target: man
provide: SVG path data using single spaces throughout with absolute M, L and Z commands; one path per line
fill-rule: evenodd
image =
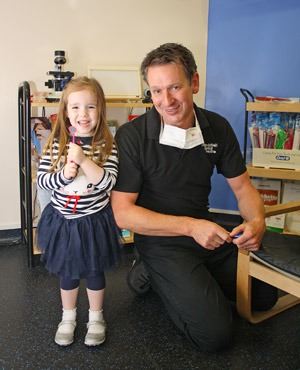
M 131 276 L 132 289 L 142 273 L 147 287 L 148 277 L 152 287 L 160 296 L 172 320 L 185 334 L 195 347 L 209 351 L 218 351 L 229 345 L 232 337 L 232 315 L 230 301 L 235 301 L 237 252 L 238 248 L 254 251 L 258 250 L 265 230 L 264 211 L 262 199 L 252 184 L 246 170 L 235 134 L 226 119 L 217 114 L 197 107 L 193 102 L 193 95 L 199 92 L 199 77 L 194 57 L 188 49 L 179 44 L 167 43 L 148 53 L 141 65 L 141 72 L 150 89 L 154 107 L 143 115 L 121 126 L 116 135 L 119 152 L 119 176 L 111 198 L 114 213 L 118 226 L 135 232 L 135 246 L 138 253 L 138 260 L 135 265 L 136 276 Z M 229 231 L 212 221 L 208 209 L 208 200 L 214 166 L 227 180 L 237 199 L 240 212 L 245 222 Z M 268 309 L 277 301 L 277 295 L 273 288 L 257 282 L 257 294 L 253 298 L 257 309 Z

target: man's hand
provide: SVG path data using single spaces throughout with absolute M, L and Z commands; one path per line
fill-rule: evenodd
M 260 247 L 263 236 L 266 230 L 265 223 L 261 221 L 257 221 L 253 220 L 253 221 L 246 222 L 238 226 L 231 231 L 230 235 L 233 239 L 233 243 L 239 248 L 244 249 L 250 251 L 257 251 Z M 241 235 L 235 238 L 233 237 L 238 235 L 241 234 Z
M 226 230 L 219 225 L 211 221 L 205 220 L 194 219 L 192 222 L 192 228 L 190 234 L 191 238 L 192 236 L 196 242 L 204 248 L 211 250 L 218 248 L 226 242 L 230 243 L 232 240 L 227 230 Z

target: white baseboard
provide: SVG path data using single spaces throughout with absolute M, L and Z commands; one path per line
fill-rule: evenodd
M 0 225 L 0 230 L 7 230 L 20 229 L 21 227 L 21 225 L 19 224 L 17 225 Z
M 240 215 L 239 211 L 229 210 L 220 209 L 210 208 L 209 211 L 211 212 L 225 214 Z

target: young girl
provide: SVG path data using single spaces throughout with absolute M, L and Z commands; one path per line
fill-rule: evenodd
M 63 91 L 61 99 L 56 123 L 43 153 L 37 175 L 37 182 L 39 187 L 52 191 L 51 201 L 44 210 L 37 228 L 38 238 L 38 246 L 42 253 L 41 258 L 49 272 L 60 276 L 60 287 L 63 312 L 55 337 L 55 342 L 62 346 L 70 345 L 73 341 L 76 324 L 76 306 L 80 280 L 85 277 L 87 294 L 89 302 L 89 319 L 85 341 L 86 346 L 96 346 L 105 341 L 106 325 L 103 316 L 103 305 L 105 286 L 105 278 L 104 271 L 117 265 L 121 260 L 122 251 L 120 241 L 120 231 L 115 222 L 110 204 L 110 192 L 116 182 L 118 161 L 116 146 L 106 121 L 106 105 L 103 91 L 97 80 L 81 77 L 69 81 Z

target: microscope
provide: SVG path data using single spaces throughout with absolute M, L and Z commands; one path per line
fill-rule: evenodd
M 65 51 L 58 50 L 54 52 L 55 54 L 54 60 L 55 66 L 55 70 L 47 72 L 47 75 L 52 75 L 54 78 L 45 82 L 45 86 L 54 90 L 47 95 L 46 100 L 49 102 L 59 102 L 63 89 L 65 85 L 74 75 L 74 73 L 69 71 L 65 72 L 62 71 L 62 67 L 66 62 Z

